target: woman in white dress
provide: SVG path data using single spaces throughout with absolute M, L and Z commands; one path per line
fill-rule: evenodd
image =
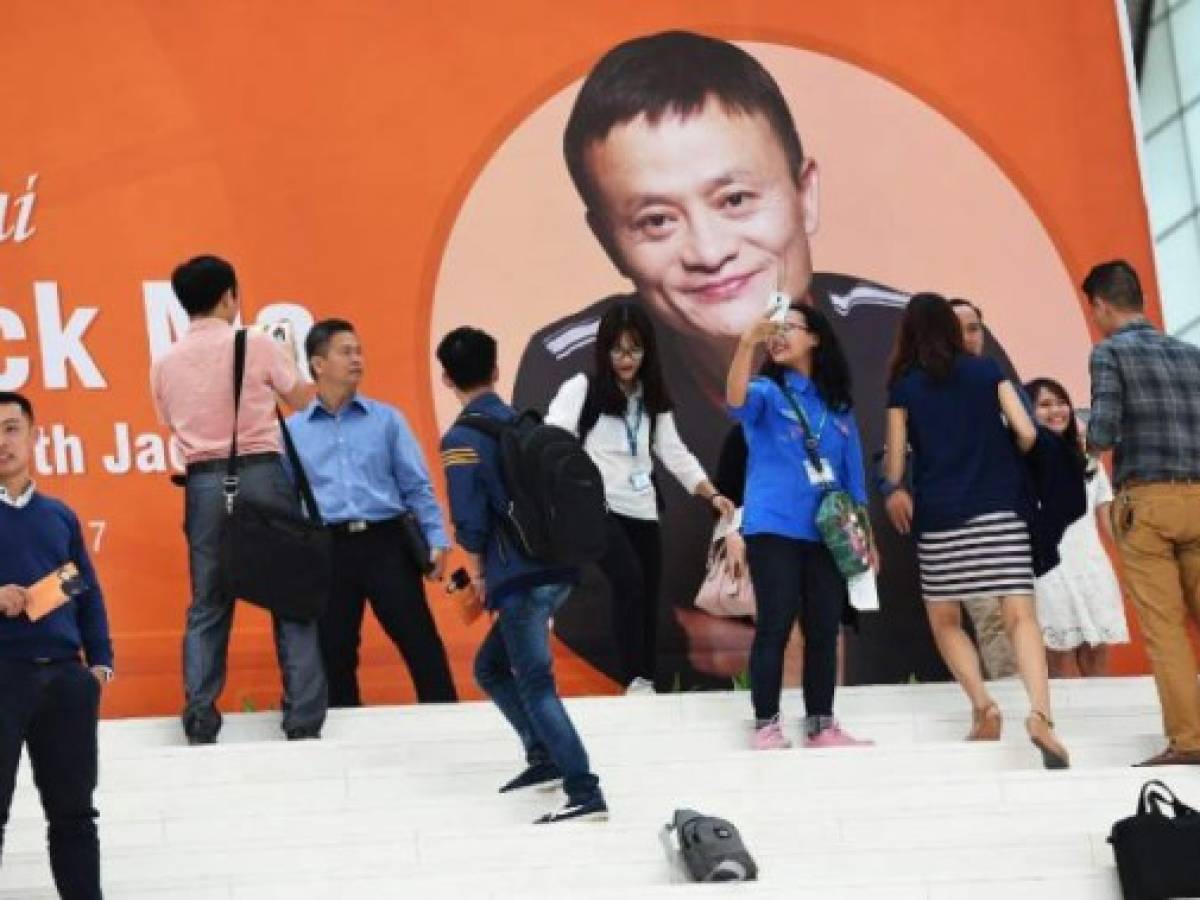
M 1025 385 L 1039 422 L 1079 449 L 1081 469 L 1086 480 L 1088 512 L 1067 529 L 1059 546 L 1061 564 L 1035 582 L 1037 610 L 1046 649 L 1051 677 L 1087 677 L 1107 674 L 1108 646 L 1129 642 L 1121 590 L 1110 560 L 1101 541 L 1097 519 L 1111 538 L 1110 507 L 1114 493 L 1103 465 L 1085 455 L 1072 403 L 1065 387 L 1050 378 L 1038 378 Z

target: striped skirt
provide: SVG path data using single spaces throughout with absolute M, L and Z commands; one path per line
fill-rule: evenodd
M 1034 582 L 1030 538 L 1025 522 L 1012 512 L 998 512 L 975 517 L 956 529 L 925 533 L 918 539 L 918 558 L 923 599 L 929 601 L 958 600 L 1034 594 Z

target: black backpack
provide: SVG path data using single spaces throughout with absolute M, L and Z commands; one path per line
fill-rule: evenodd
M 600 471 L 577 439 L 569 431 L 543 423 L 540 413 L 529 409 L 507 423 L 479 414 L 462 415 L 457 423 L 490 437 L 499 444 L 501 476 L 510 501 L 503 520 L 506 531 L 523 553 L 536 560 L 550 564 L 577 565 L 598 559 L 605 551 L 605 493 Z

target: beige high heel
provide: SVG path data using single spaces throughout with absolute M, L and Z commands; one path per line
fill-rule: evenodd
M 1003 720 L 1001 710 L 994 701 L 983 707 L 973 709 L 972 718 L 972 727 L 966 738 L 969 742 L 984 741 L 998 741 L 1001 736 Z
M 1026 728 L 1031 741 L 1038 749 L 1042 756 L 1044 767 L 1049 770 L 1065 769 L 1070 768 L 1069 753 L 1053 733 L 1054 724 L 1045 713 L 1039 710 L 1033 710 L 1026 720 Z

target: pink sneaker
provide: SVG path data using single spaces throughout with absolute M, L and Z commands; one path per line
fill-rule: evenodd
M 783 735 L 778 715 L 767 724 L 757 729 L 753 739 L 753 749 L 761 750 L 787 749 L 793 747 L 792 742 Z
M 873 746 L 875 742 L 871 740 L 856 739 L 843 730 L 838 723 L 834 723 L 823 729 L 814 737 L 804 737 L 803 747 L 812 749 L 829 748 L 854 747 Z

